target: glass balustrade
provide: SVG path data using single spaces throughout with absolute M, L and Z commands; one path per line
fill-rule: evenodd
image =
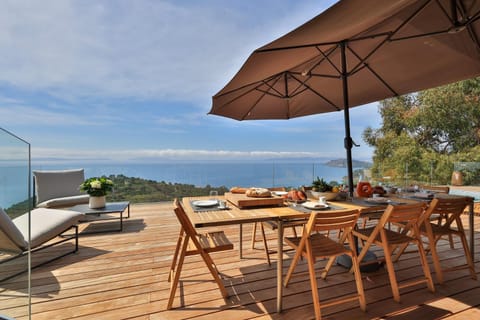
M 32 201 L 30 196 L 31 192 L 30 144 L 4 129 L 0 128 L 0 206 L 7 214 L 12 219 L 20 215 L 25 214 L 30 215 Z M 0 319 L 21 318 L 26 318 L 30 319 L 30 270 L 28 272 L 8 280 L 0 281 Z M 5 279 L 12 271 L 30 269 L 30 254 L 24 255 L 24 257 L 0 264 L 0 279 Z M 0 242 L 0 263 L 13 256 L 11 252 L 4 249 Z M 4 222 L 2 222 L 4 228 Z

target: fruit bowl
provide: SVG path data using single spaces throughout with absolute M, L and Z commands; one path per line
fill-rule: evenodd
M 309 190 L 308 192 L 310 193 L 311 197 L 315 199 L 319 199 L 321 197 L 325 197 L 325 200 L 328 201 L 334 200 L 337 197 L 338 193 L 334 192 L 321 192 L 313 191 Z

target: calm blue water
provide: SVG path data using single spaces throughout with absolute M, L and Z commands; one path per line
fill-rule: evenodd
M 228 188 L 235 186 L 248 186 L 271 187 L 277 186 L 296 187 L 310 184 L 317 175 L 328 181 L 337 181 L 341 183 L 343 178 L 347 173 L 345 168 L 328 167 L 320 163 L 297 162 L 293 163 L 275 162 L 254 162 L 244 161 L 240 162 L 226 161 L 206 161 L 204 162 L 187 162 L 144 164 L 68 164 L 43 165 L 32 164 L 32 170 L 50 170 L 84 168 L 86 177 L 122 174 L 129 177 L 136 177 L 153 180 L 202 186 L 210 185 L 215 187 L 224 186 Z M 14 203 L 20 202 L 28 198 L 28 192 L 25 181 L 28 181 L 28 170 L 24 167 L 0 167 L 0 207 L 7 207 Z

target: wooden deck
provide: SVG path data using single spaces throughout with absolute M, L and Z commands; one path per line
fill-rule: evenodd
M 207 270 L 197 257 L 187 257 L 186 263 L 173 310 L 165 310 L 169 288 L 167 280 L 168 270 L 179 228 L 170 203 L 131 205 L 131 218 L 125 221 L 123 232 L 107 233 L 81 236 L 79 252 L 37 269 L 32 273 L 32 320 L 49 319 L 153 319 L 312 319 L 314 314 L 305 262 L 301 262 L 291 283 L 284 291 L 284 311 L 278 315 L 275 311 L 276 303 L 276 255 L 272 255 L 272 267 L 268 266 L 262 250 L 251 250 L 249 242 L 251 229 L 247 224 L 244 229 L 244 259 L 239 259 L 237 250 L 212 255 L 224 277 L 224 282 L 230 295 L 228 302 L 222 299 Z M 422 285 L 401 291 L 402 303 L 397 303 L 393 301 L 386 270 L 363 274 L 367 300 L 367 313 L 362 312 L 355 303 L 322 309 L 322 315 L 327 319 L 480 319 L 480 281 L 471 280 L 467 270 L 446 273 L 444 285 L 436 285 L 436 293 L 432 294 Z M 21 319 L 26 319 L 25 299 L 17 297 L 25 292 L 24 277 L 20 276 L 0 285 L 0 312 Z M 327 280 L 318 280 L 321 298 L 325 299 L 351 293 L 355 290 L 353 276 L 337 265 Z M 405 280 L 420 275 L 421 269 L 416 254 L 405 254 L 396 265 L 398 279 Z M 450 249 L 447 241 L 441 241 L 439 248 L 443 265 L 455 265 L 465 261 L 458 241 L 455 250 Z M 480 269 L 480 218 L 476 216 L 476 253 L 475 258 L 477 274 Z M 238 225 L 223 228 L 234 244 L 238 246 Z M 275 233 L 271 231 L 269 244 L 272 249 L 276 247 Z M 290 265 L 291 252 L 285 254 L 285 269 Z

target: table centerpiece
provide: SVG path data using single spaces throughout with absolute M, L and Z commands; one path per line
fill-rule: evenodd
M 315 198 L 319 199 L 321 197 L 325 197 L 325 201 L 333 200 L 337 197 L 339 188 L 328 183 L 322 178 L 317 177 L 312 183 L 311 190 L 311 195 Z
M 85 191 L 89 196 L 89 208 L 95 209 L 97 208 L 101 208 L 105 207 L 106 203 L 106 194 L 113 190 L 113 182 L 105 177 L 93 177 L 85 180 L 80 186 L 80 190 Z

